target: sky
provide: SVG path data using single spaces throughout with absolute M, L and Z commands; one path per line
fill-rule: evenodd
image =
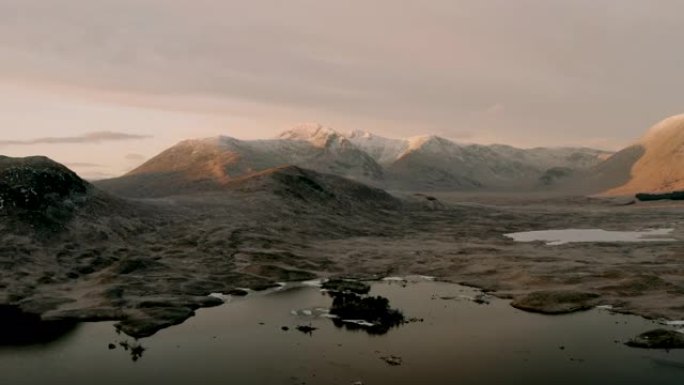
M 269 138 L 300 122 L 317 122 L 342 131 L 362 129 L 393 138 L 434 134 L 462 142 L 504 143 L 522 147 L 547 146 L 585 146 L 616 150 L 634 141 L 659 119 L 684 112 L 684 52 L 682 48 L 684 3 L 679 0 L 289 0 L 251 1 L 211 0 L 0 0 L 0 154 L 12 156 L 47 155 L 91 179 L 120 175 L 182 139 L 222 135 L 246 139 Z

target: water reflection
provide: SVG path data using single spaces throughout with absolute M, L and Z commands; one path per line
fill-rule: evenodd
M 542 241 L 551 246 L 572 243 L 601 242 L 671 242 L 677 240 L 666 236 L 672 233 L 674 229 L 669 228 L 667 229 L 652 229 L 640 231 L 608 231 L 600 229 L 569 229 L 547 230 L 533 231 L 504 234 L 505 237 L 510 238 L 517 242 L 527 242 Z
M 399 327 L 379 336 L 336 327 L 324 314 L 332 307 L 332 298 L 316 287 L 251 294 L 243 298 L 233 298 L 224 306 L 202 310 L 186 322 L 139 341 L 115 333 L 113 322 L 87 323 L 57 344 L 0 349 L 0 371 L 3 383 L 15 385 L 61 384 L 88 385 L 95 379 L 99 385 L 144 385 L 160 383 L 171 385 L 200 382 L 207 385 L 238 384 L 299 384 L 320 385 L 361 383 L 402 385 L 427 384 L 525 384 L 529 385 L 564 384 L 681 384 L 684 351 L 636 350 L 623 345 L 631 338 L 654 327 L 654 322 L 632 316 L 615 314 L 605 309 L 561 316 L 546 316 L 517 311 L 506 301 L 482 295 L 480 291 L 457 285 L 423 280 L 406 286 L 390 280 L 371 284 L 371 295 L 387 298 L 389 309 L 401 309 L 407 316 L 424 318 L 424 322 Z M 298 324 L 317 328 L 310 337 L 295 330 Z M 311 309 L 305 312 L 291 309 Z
M 135 362 L 139 360 L 143 355 L 146 350 L 146 348 L 136 341 L 131 343 L 128 340 L 118 341 L 118 345 L 125 351 L 130 353 L 131 360 Z M 108 349 L 112 350 L 116 349 L 116 344 L 110 344 Z

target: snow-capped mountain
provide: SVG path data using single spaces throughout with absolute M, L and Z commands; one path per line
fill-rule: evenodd
M 102 187 L 121 194 L 137 196 L 159 196 L 181 192 L 190 192 L 222 185 L 236 178 L 272 168 L 291 165 L 348 178 L 381 187 L 406 190 L 498 188 L 532 185 L 548 168 L 561 167 L 576 169 L 597 165 L 607 153 L 599 150 L 562 148 L 556 149 L 542 148 L 526 150 L 500 145 L 489 146 L 457 143 L 438 136 L 422 136 L 403 139 L 387 138 L 359 130 L 343 133 L 319 124 L 306 124 L 293 127 L 273 139 L 259 140 L 241 140 L 225 136 L 184 141 L 163 152 L 123 177 L 99 182 Z
M 583 169 L 595 166 L 608 156 L 609 152 L 585 148 L 544 148 L 522 149 L 501 145 L 460 144 L 441 137 L 432 135 L 398 139 L 386 138 L 362 131 L 353 131 L 348 136 L 350 141 L 366 152 L 385 168 L 387 182 L 391 187 L 431 189 L 518 187 L 530 186 L 548 170 L 554 168 Z
M 349 141 L 376 160 L 381 166 L 386 166 L 397 160 L 410 146 L 410 141 L 405 139 L 393 139 L 380 136 L 361 130 L 354 130 L 349 133 L 347 137 Z

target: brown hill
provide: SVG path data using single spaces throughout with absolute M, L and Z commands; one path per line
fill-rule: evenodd
M 381 189 L 331 174 L 326 174 L 293 166 L 286 166 L 267 170 L 247 176 L 228 182 L 224 187 L 234 191 L 247 192 L 252 194 L 262 192 L 275 194 L 283 199 L 306 203 L 312 205 L 350 209 L 355 208 L 396 209 L 401 206 L 400 200 Z
M 607 186 L 604 195 L 629 195 L 642 192 L 657 193 L 684 190 L 684 146 L 684 115 L 677 115 L 664 120 L 652 127 L 636 144 L 625 149 L 616 154 L 601 165 L 601 169 L 605 174 L 603 179 L 613 182 L 612 186 Z

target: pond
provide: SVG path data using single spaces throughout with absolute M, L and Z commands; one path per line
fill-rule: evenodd
M 380 334 L 369 334 L 360 329 L 354 330 L 330 319 L 331 298 L 314 285 L 292 284 L 274 291 L 251 294 L 243 298 L 230 298 L 224 306 L 198 311 L 197 315 L 178 326 L 163 330 L 151 337 L 137 341 L 116 333 L 113 323 L 85 323 L 48 342 L 0 347 L 0 370 L 3 384 L 19 385 L 70 384 L 78 385 L 139 384 L 352 384 L 358 381 L 367 384 L 680 384 L 684 375 L 684 352 L 643 350 L 626 347 L 623 342 L 638 334 L 662 325 L 634 316 L 617 315 L 601 309 L 561 316 L 550 316 L 528 313 L 512 308 L 507 301 L 490 297 L 472 288 L 420 278 L 394 279 L 372 283 L 371 294 L 389 298 L 391 307 L 399 309 L 412 321 Z M 296 326 L 311 326 L 310 334 L 298 331 Z
M 664 229 L 651 229 L 640 231 L 610 231 L 599 229 L 569 229 L 547 230 L 521 232 L 505 234 L 503 235 L 518 242 L 529 242 L 542 241 L 551 246 L 572 243 L 607 242 L 671 242 L 677 240 L 667 236 L 672 233 L 674 229 L 670 228 Z

